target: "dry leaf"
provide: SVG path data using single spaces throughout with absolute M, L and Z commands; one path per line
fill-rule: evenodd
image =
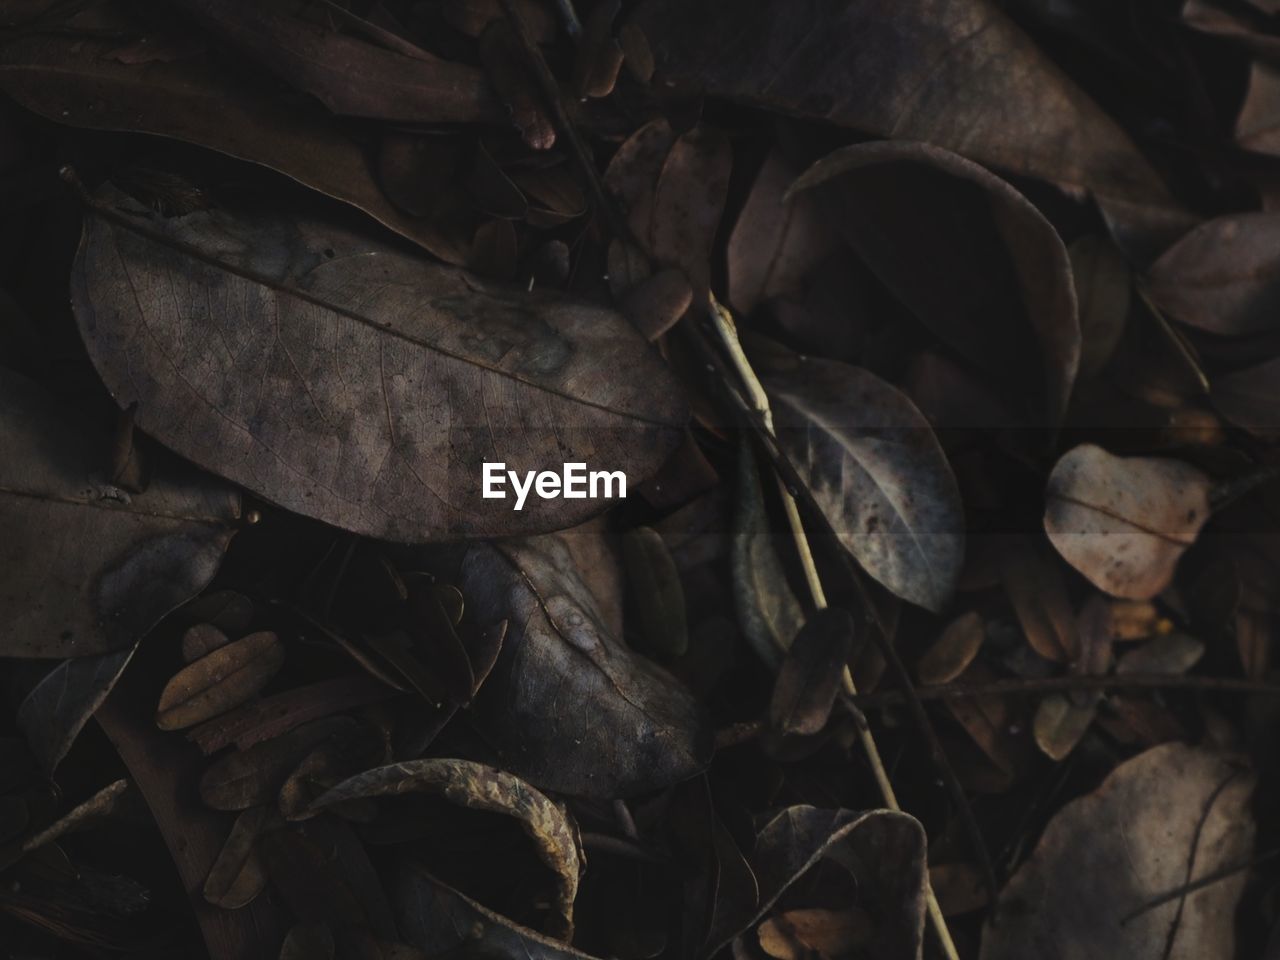
M 274 633 L 267 631 L 253 634 L 219 648 L 188 665 L 172 678 L 162 692 L 157 710 L 156 723 L 162 730 L 173 730 L 191 726 L 228 711 L 253 697 L 267 684 L 283 665 L 285 652 L 283 645 Z
M 1052 543 L 1068 562 L 1104 592 L 1127 599 L 1144 600 L 1155 596 L 1170 583 L 1179 557 L 1193 543 L 1210 514 L 1208 476 L 1188 464 L 1169 459 L 1117 457 L 1094 445 L 1081 445 L 1068 452 L 1055 465 L 1046 490 L 1045 528 Z

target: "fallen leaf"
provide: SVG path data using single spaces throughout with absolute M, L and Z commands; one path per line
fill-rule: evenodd
M 274 633 L 265 630 L 220 647 L 191 663 L 172 678 L 162 692 L 157 710 L 156 725 L 164 731 L 192 726 L 235 708 L 262 690 L 284 664 L 285 648 Z
M 1280 214 L 1253 212 L 1221 216 L 1194 229 L 1165 253 L 1149 270 L 1144 288 L 1151 300 L 1175 319 L 1202 330 L 1221 335 L 1241 335 L 1278 329 L 1277 313 L 1280 309 L 1280 256 L 1275 251 L 1280 241 Z
M 789 196 L 816 189 L 819 203 L 832 212 L 835 228 L 900 301 L 937 336 L 980 367 L 1005 380 L 1030 401 L 1033 422 L 1059 423 L 1067 406 L 1079 364 L 1081 336 L 1069 257 L 1055 229 L 1016 189 L 978 165 L 944 149 L 922 143 L 878 142 L 844 147 L 815 162 L 792 186 Z M 1039 356 L 1039 367 L 1028 363 L 1027 356 Z
M 1090 697 L 1083 702 L 1078 702 L 1070 697 L 1059 694 L 1050 694 L 1041 701 L 1037 708 L 1033 724 L 1033 732 L 1036 744 L 1044 754 L 1054 761 L 1062 761 L 1073 750 L 1087 732 L 1097 714 L 1097 697 Z
M 964 517 L 955 478 L 927 422 L 907 397 L 866 370 L 827 360 L 793 358 L 757 363 L 757 370 L 770 397 L 779 440 L 838 536 L 867 572 L 896 595 L 933 611 L 941 609 L 954 590 L 964 559 Z
M 210 903 L 224 909 L 237 909 L 250 903 L 263 891 L 267 880 L 264 868 L 255 850 L 258 837 L 267 827 L 272 811 L 265 805 L 245 810 L 237 817 L 225 842 L 210 870 L 203 886 L 203 896 Z
M 278 795 L 277 806 L 282 816 L 289 821 L 307 820 L 316 815 L 318 799 L 336 786 L 363 772 L 384 764 L 391 758 L 386 731 L 371 723 L 360 723 L 318 744 L 295 766 L 281 786 Z M 337 803 L 333 812 L 353 820 L 367 820 L 373 817 L 372 805 L 356 801 Z
M 1028 538 L 1004 538 L 999 556 L 1001 578 L 1022 630 L 1031 648 L 1042 657 L 1057 662 L 1074 662 L 1080 654 L 1080 641 L 1077 624 L 1059 565 L 1047 550 Z
M 216 810 L 237 811 L 274 802 L 280 788 L 290 773 L 305 756 L 319 744 L 348 734 L 357 722 L 352 717 L 338 716 L 313 721 L 297 727 L 279 736 L 227 754 L 208 768 L 199 780 L 199 796 L 207 806 Z
M 761 830 L 749 862 L 760 883 L 759 910 L 742 929 L 749 929 L 769 914 L 781 897 L 823 859 L 829 857 L 846 866 L 857 865 L 861 905 L 876 921 L 865 952 L 870 956 L 917 958 L 922 956 L 926 874 L 923 830 L 915 819 L 899 812 L 830 810 L 801 805 L 785 808 Z M 707 956 L 713 956 L 730 942 L 708 944 Z
M 267 95 L 232 74 L 197 58 L 128 65 L 111 56 L 115 43 L 110 40 L 48 34 L 16 38 L 0 45 L 0 88 L 28 109 L 59 123 L 97 130 L 138 131 L 187 142 L 276 171 L 308 187 L 358 209 L 447 262 L 462 264 L 466 255 L 466 242 L 443 224 L 402 214 L 387 198 L 373 176 L 361 145 L 329 124 L 321 111 Z
M 828 607 L 816 612 L 797 633 L 784 658 L 774 686 L 769 713 L 771 724 L 783 734 L 815 735 L 825 727 L 841 685 L 842 676 L 854 644 L 856 625 L 852 616 L 842 608 Z
M 744 441 L 738 448 L 738 475 L 731 541 L 731 558 L 735 607 L 739 623 L 753 650 L 768 667 L 775 668 L 781 663 L 782 655 L 804 623 L 805 613 L 789 584 L 778 553 L 779 547 L 785 548 L 791 541 L 777 530 L 767 515 L 762 487 L 754 453 L 750 445 Z
M 106 189 L 87 220 L 72 279 L 76 313 L 89 353 L 120 404 L 138 403 L 137 425 L 188 458 L 210 466 L 288 509 L 364 534 L 405 541 L 519 533 L 566 526 L 603 508 L 600 498 L 541 500 L 515 512 L 513 499 L 481 498 L 482 462 L 499 461 L 520 474 L 565 461 L 590 462 L 592 470 L 622 470 L 634 484 L 652 472 L 679 442 L 686 410 L 669 370 L 617 314 L 549 294 L 521 293 L 484 286 L 460 271 L 435 266 L 339 228 L 257 214 L 204 211 L 165 220 L 152 215 L 113 189 Z M 159 295 L 180 275 L 182 299 Z M 214 329 L 221 347 L 203 347 Z M 225 306 L 242 300 L 254 306 L 243 311 Z
M 1130 268 L 1119 249 L 1110 240 L 1095 236 L 1084 236 L 1072 243 L 1068 249 L 1078 304 L 1081 344 L 1079 374 L 1082 378 L 1096 375 L 1103 369 L 1114 353 L 1125 328 L 1130 306 L 1132 288 Z
M 54 658 L 91 656 L 130 648 L 162 617 L 201 590 L 215 573 L 240 517 L 240 495 L 223 483 L 175 464 L 154 477 L 146 493 L 133 496 L 103 482 L 94 457 L 96 444 L 58 409 L 57 402 L 33 383 L 0 367 L 0 446 L 9 454 L 0 461 L 0 525 L 6 532 L 0 547 L 0 617 L 6 625 L 0 651 L 5 656 Z
M 1157 205 L 1169 203 L 1162 184 L 1126 135 L 995 6 L 985 0 L 939 5 L 933 0 L 863 0 L 832 6 L 810 0 L 784 8 L 722 0 L 650 0 L 639 7 L 631 19 L 644 30 L 656 57 L 659 79 L 756 106 L 831 122 L 876 135 L 926 141 L 963 153 L 977 161 L 1053 182 L 1069 189 Z M 838 55 L 852 48 L 858 56 Z
M 1158 746 L 1118 766 L 1095 792 L 1066 804 L 1051 820 L 1033 854 L 1006 885 L 981 941 L 980 960 L 1010 960 L 1046 954 L 1066 960 L 1124 957 L 1133 960 L 1198 960 L 1235 955 L 1234 911 L 1249 874 L 1243 870 L 1153 907 L 1155 899 L 1220 869 L 1238 864 L 1252 854 L 1255 827 L 1248 807 L 1254 777 L 1211 750 L 1179 744 Z
M 977 654 L 985 638 L 985 631 L 982 618 L 978 613 L 970 611 L 950 622 L 936 641 L 921 655 L 916 665 L 916 672 L 920 683 L 926 685 L 945 684 L 957 678 L 969 665 Z
M 1237 143 L 1245 149 L 1274 156 L 1280 153 L 1280 68 L 1256 60 L 1251 67 L 1247 92 L 1237 120 L 1235 131 Z
M 518 778 L 495 768 L 470 761 L 434 758 L 387 765 L 365 771 L 338 784 L 316 800 L 315 807 L 320 808 L 358 798 L 419 793 L 440 794 L 456 805 L 515 818 L 533 842 L 540 858 L 557 878 L 557 897 L 549 933 L 567 942 L 571 939 L 573 927 L 573 905 L 584 860 L 575 825 L 562 808 Z
M 693 287 L 695 303 L 705 304 L 709 288 L 709 258 L 726 200 L 733 161 L 732 149 L 727 137 L 716 131 L 700 126 L 676 137 L 665 157 L 654 190 L 647 237 L 650 253 L 655 259 L 682 269 Z
M 482 74 L 473 67 L 440 59 L 420 49 L 414 57 L 319 24 L 302 15 L 309 5 L 292 0 L 273 0 L 247 7 L 232 0 L 177 0 L 176 5 L 200 24 L 299 89 L 315 96 L 336 114 L 410 123 L 496 121 L 501 115 Z
M 758 934 L 761 949 L 778 960 L 803 960 L 813 952 L 823 957 L 846 956 L 863 947 L 869 937 L 871 924 L 864 912 L 854 908 L 842 911 L 812 908 L 786 911 L 768 919 L 759 927 Z
M 335 953 L 335 943 L 332 930 L 326 925 L 321 923 L 299 923 L 290 928 L 280 949 L 279 960 L 333 960 Z
M 651 528 L 642 526 L 628 531 L 622 537 L 624 568 L 644 640 L 643 651 L 662 658 L 675 658 L 684 654 L 688 646 L 688 627 L 685 612 L 685 598 L 680 576 L 671 553 L 661 535 Z
M 1148 600 L 1168 586 L 1179 558 L 1194 541 L 1210 514 L 1210 479 L 1198 469 L 1181 461 L 1159 458 L 1117 457 L 1096 446 L 1087 444 L 1073 448 L 1057 462 L 1047 483 L 1044 525 L 1050 539 L 1063 558 L 1100 589 L 1113 596 L 1136 600 Z
M 800 293 L 805 276 L 835 247 L 836 239 L 823 217 L 814 194 L 802 193 L 786 199 L 786 193 L 799 174 L 775 147 L 767 157 L 757 176 L 729 237 L 726 251 L 728 302 L 740 315 L 749 315 L 768 299 Z
M 483 956 L 520 958 L 524 960 L 594 960 L 589 956 L 560 941 L 519 926 L 441 883 L 414 862 L 404 862 L 395 886 L 395 906 L 401 932 L 408 943 L 434 957 L 445 956 L 456 950 L 478 951 Z
M 1171 633 L 1155 637 L 1122 655 L 1116 665 L 1116 674 L 1165 674 L 1173 676 L 1186 674 L 1205 654 L 1205 645 L 1196 638 L 1180 633 Z
M 213 624 L 199 623 L 187 629 L 182 636 L 182 656 L 184 661 L 190 664 L 223 647 L 230 643 L 230 639 Z
M 613 799 L 653 790 L 685 779 L 702 769 L 711 757 L 711 734 L 700 708 L 672 676 L 648 659 L 633 653 L 608 631 L 599 604 L 617 600 L 593 595 L 564 542 L 585 532 L 504 542 L 500 547 L 477 544 L 469 547 L 462 565 L 461 588 L 480 624 L 506 620 L 509 624 L 497 663 L 473 703 L 468 718 L 497 752 L 504 768 L 541 788 L 574 795 Z
M 31 688 L 18 707 L 16 722 L 42 769 L 51 774 L 66 755 L 81 730 L 109 694 L 133 655 L 136 646 L 109 653 L 68 659 L 58 664 Z

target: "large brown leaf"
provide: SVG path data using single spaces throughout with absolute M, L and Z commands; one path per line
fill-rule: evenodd
M 312 0 L 263 0 L 249 5 L 233 0 L 177 0 L 175 5 L 298 88 L 314 95 L 337 114 L 413 123 L 494 121 L 502 112 L 482 72 L 468 65 L 444 60 L 401 41 L 395 49 L 334 28 L 334 17 L 316 16 Z M 367 23 L 351 17 L 357 30 Z
M 964 517 L 955 478 L 926 420 L 906 396 L 868 371 L 833 361 L 776 355 L 756 365 L 770 398 L 781 443 L 842 542 L 866 570 L 896 595 L 931 610 L 940 610 L 954 589 L 964 558 Z
M 1252 212 L 1219 217 L 1196 228 L 1172 247 L 1152 267 L 1147 278 L 1147 292 L 1153 301 L 1177 320 L 1214 334 L 1237 335 L 1276 330 L 1280 325 L 1280 216 L 1273 213 Z
M 28 380 L 0 368 L 0 530 L 0 619 L 5 625 L 0 654 L 19 657 L 79 657 L 127 649 L 165 615 L 203 588 L 216 572 L 240 514 L 240 495 L 225 484 L 175 464 L 153 479 L 146 493 L 130 495 L 106 482 L 107 456 L 56 405 L 54 399 Z
M 54 121 L 90 129 L 147 133 L 190 143 L 274 170 L 308 187 L 354 207 L 449 263 L 464 263 L 470 243 L 470 230 L 452 230 L 429 219 L 407 216 L 394 206 L 379 186 L 364 149 L 334 126 L 319 108 L 252 87 L 201 55 L 125 63 L 119 56 L 120 42 L 56 34 L 23 36 L 0 44 L 0 88 L 24 107 Z M 120 30 L 143 32 L 126 24 Z
M 1021 193 L 983 168 L 951 152 L 923 143 L 876 142 L 842 148 L 817 161 L 795 182 L 790 195 L 814 189 L 822 206 L 834 214 L 837 229 L 884 283 L 935 335 L 1028 400 L 1032 421 L 1056 424 L 1064 414 L 1078 368 L 1082 342 L 1068 252 L 1051 224 Z
M 600 604 L 573 560 L 564 540 L 587 533 L 573 532 L 563 536 L 548 536 L 494 546 L 476 545 L 469 549 L 462 565 L 462 590 L 481 623 L 506 619 L 510 626 L 498 661 L 470 710 L 472 722 L 497 753 L 503 767 L 542 788 L 575 795 L 611 798 L 648 791 L 686 779 L 702 769 L 711 757 L 710 731 L 698 705 L 680 683 L 651 661 L 632 652 L 606 628 Z
M 570 526 L 605 507 L 603 498 L 530 500 L 517 512 L 509 483 L 506 499 L 482 498 L 482 463 L 499 461 L 522 476 L 576 460 L 595 470 L 623 471 L 633 485 L 651 474 L 680 440 L 686 411 L 678 386 L 662 362 L 620 316 L 608 310 L 559 297 L 487 286 L 458 270 L 437 266 L 337 227 L 264 215 L 206 211 L 163 220 L 108 186 L 88 217 L 73 273 L 73 298 L 81 333 L 100 374 L 121 405 L 138 404 L 136 424 L 166 445 L 286 508 L 362 534 L 405 542 L 529 533 Z
M 1255 827 L 1248 808 L 1253 778 L 1225 757 L 1206 749 L 1171 743 L 1151 749 L 1116 768 L 1095 792 L 1065 805 L 1052 819 L 1033 854 L 1002 891 L 994 919 L 984 932 L 980 960 L 1018 960 L 1035 955 L 1071 960 L 1124 957 L 1128 960 L 1195 960 L 1235 956 L 1234 912 L 1248 875 L 1241 870 L 1179 898 L 1175 896 L 1153 907 L 1152 902 L 1184 885 L 1240 863 L 1251 854 Z
M 633 17 L 648 36 L 661 78 L 770 109 L 826 120 L 879 135 L 926 141 L 952 149 L 981 162 L 1098 195 L 1157 205 L 1166 202 L 1162 185 L 1126 135 L 992 3 L 983 0 L 798 0 L 784 5 L 733 0 L 647 0 Z

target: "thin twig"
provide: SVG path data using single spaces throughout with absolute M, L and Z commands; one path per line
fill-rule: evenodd
M 707 307 L 710 319 L 748 397 L 748 401 L 772 439 L 774 434 L 768 396 L 743 352 L 730 313 L 711 294 Z M 776 471 L 773 471 L 814 608 L 820 610 L 827 608 L 826 597 L 796 503 L 793 492 Z M 850 705 L 855 719 L 859 739 L 885 804 L 891 810 L 902 810 L 873 734 L 860 710 L 848 702 L 858 693 L 851 674 L 846 665 L 840 678 L 845 702 Z M 943 952 L 949 960 L 958 960 L 958 954 L 934 892 L 926 878 L 926 903 L 929 919 Z
M 1268 696 L 1280 696 L 1280 684 L 1236 678 L 1155 674 L 1117 674 L 1106 676 L 1069 675 L 1042 678 L 1011 678 L 976 684 L 955 683 L 916 687 L 916 695 L 923 701 L 1021 694 L 1034 694 L 1082 690 L 1175 689 L 1241 693 Z M 899 689 L 859 695 L 855 701 L 864 709 L 900 703 L 907 699 Z

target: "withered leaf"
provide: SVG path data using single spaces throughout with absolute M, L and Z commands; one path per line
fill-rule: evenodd
M 96 444 L 59 410 L 55 400 L 32 382 L 0 367 L 0 447 L 7 453 L 0 461 L 0 527 L 6 531 L 0 549 L 0 619 L 6 624 L 0 654 L 21 657 L 81 657 L 129 648 L 162 617 L 202 589 L 216 572 L 240 514 L 240 495 L 225 484 L 175 464 L 153 478 L 146 493 L 133 496 L 103 482 Z
M 448 700 L 459 704 L 469 702 L 474 691 L 478 686 L 468 652 L 455 629 L 455 619 L 445 607 L 445 602 L 457 601 L 456 609 L 460 617 L 462 609 L 462 598 L 456 588 L 448 587 L 437 593 L 436 589 L 415 584 L 410 590 L 407 605 L 409 628 L 417 650 L 421 652 L 432 675 L 442 686 Z M 446 590 L 452 590 L 452 597 Z
M 370 723 L 358 723 L 318 745 L 300 761 L 280 787 L 278 805 L 281 814 L 289 821 L 309 819 L 317 813 L 316 801 L 332 788 L 359 773 L 384 764 L 390 759 L 387 739 L 382 730 Z M 360 816 L 362 804 L 357 802 L 345 803 L 338 802 L 334 812 L 357 819 L 368 819 Z
M 799 173 L 786 160 L 779 149 L 771 151 L 755 180 L 750 193 L 729 237 L 726 254 L 727 262 L 728 301 L 734 309 L 745 315 L 752 312 L 763 302 L 773 297 L 798 292 L 804 277 L 833 247 L 836 239 L 821 214 L 815 194 L 803 192 L 784 200 L 785 195 Z
M 772 355 L 756 367 L 770 398 L 779 440 L 840 539 L 869 574 L 901 598 L 935 611 L 945 605 L 959 577 L 964 555 L 964 517 L 956 483 L 946 459 L 926 420 L 904 394 L 864 369 L 826 360 Z
M 742 928 L 748 929 L 767 915 L 783 895 L 825 857 L 835 855 L 842 864 L 858 864 L 860 895 L 866 904 L 874 903 L 878 924 L 870 936 L 867 952 L 869 956 L 920 958 L 924 924 L 926 875 L 924 831 L 914 817 L 891 811 L 856 812 L 847 810 L 827 810 L 801 805 L 785 808 L 760 831 L 750 863 L 760 883 L 759 911 Z M 709 943 L 705 956 L 712 956 L 729 943 Z
M 648 235 L 649 252 L 658 260 L 682 268 L 692 285 L 696 302 L 704 304 L 709 287 L 709 256 L 727 196 L 733 157 L 728 139 L 720 133 L 701 126 L 677 137 L 667 153 L 655 186 Z
M 567 526 L 603 508 L 604 500 L 558 498 L 515 512 L 511 499 L 481 498 L 481 463 L 500 461 L 520 474 L 574 459 L 642 481 L 679 442 L 686 407 L 668 368 L 618 314 L 546 293 L 526 293 L 486 286 L 458 270 L 435 266 L 341 228 L 247 212 L 203 211 L 163 220 L 112 188 L 105 188 L 88 217 L 73 275 L 75 310 L 90 355 L 120 404 L 138 403 L 137 425 L 184 456 L 209 466 L 290 510 L 364 534 L 402 541 L 515 534 Z
M 1225 419 L 1236 425 L 1265 438 L 1271 438 L 1280 433 L 1280 358 L 1273 358 L 1263 363 L 1214 378 L 1210 395 L 1214 406 Z
M 1081 335 L 1080 377 L 1088 377 L 1098 373 L 1112 356 L 1125 329 L 1131 298 L 1131 276 L 1129 266 L 1116 245 L 1103 237 L 1085 236 L 1072 243 L 1068 250 L 1070 258 L 1078 303 Z
M 1081 645 L 1077 621 L 1072 609 L 1061 569 L 1047 548 L 1022 537 L 1001 538 L 999 560 L 1001 578 L 1022 630 L 1031 648 L 1043 658 L 1059 662 L 1073 662 L 1079 654 Z
M 676 268 L 668 268 L 635 283 L 619 306 L 624 316 L 651 342 L 667 332 L 689 309 L 693 299 L 693 290 L 684 272 Z
M 188 665 L 172 678 L 162 692 L 157 709 L 157 725 L 164 730 L 181 729 L 204 721 L 237 707 L 258 693 L 274 676 L 283 664 L 285 653 L 284 646 L 273 632 L 265 631 L 255 633 L 216 649 Z
M 816 612 L 797 633 L 783 660 L 774 688 L 770 706 L 770 720 L 774 727 L 784 734 L 809 735 L 819 733 L 825 726 L 839 690 L 844 669 L 853 646 L 856 626 L 852 616 L 841 608 L 829 607 Z
M 217 810 L 237 811 L 273 802 L 279 789 L 290 773 L 310 751 L 323 742 L 341 737 L 355 727 L 357 721 L 350 717 L 340 716 L 316 720 L 297 727 L 277 737 L 256 744 L 245 750 L 237 750 L 224 756 L 207 769 L 199 781 L 199 795 L 206 805 Z
M 68 659 L 58 664 L 33 686 L 18 708 L 16 722 L 38 762 L 47 773 L 51 773 L 65 756 L 80 731 L 109 694 L 134 653 L 135 646 L 109 653 Z
M 212 624 L 198 623 L 187 629 L 182 636 L 182 656 L 184 661 L 190 664 L 223 647 L 232 641 L 224 633 Z
M 405 862 L 396 883 L 394 899 L 399 928 L 408 943 L 434 957 L 451 955 L 455 951 L 474 951 L 484 956 L 530 960 L 594 960 L 589 956 L 560 941 L 519 926 L 440 882 L 415 863 Z
M 46 828 L 25 838 L 22 844 L 23 852 L 29 852 L 56 841 L 87 823 L 95 821 L 112 813 L 121 801 L 129 787 L 129 781 L 122 779 L 116 781 L 101 789 L 87 800 L 75 807 Z
M 1170 583 L 1179 557 L 1194 541 L 1210 515 L 1210 479 L 1197 468 L 1177 460 L 1160 458 L 1118 457 L 1092 444 L 1075 447 L 1057 462 L 1047 483 L 1044 525 L 1051 541 L 1065 559 L 1102 591 L 1125 599 L 1144 600 L 1154 597 Z
M 415 57 L 338 31 L 304 15 L 309 5 L 305 0 L 269 0 L 248 7 L 233 0 L 179 0 L 174 5 L 296 87 L 317 97 L 326 107 L 338 114 L 411 123 L 497 120 L 502 115 L 480 71 L 464 64 L 444 60 L 420 50 Z
M 700 707 L 672 676 L 651 661 L 631 651 L 607 629 L 600 603 L 617 603 L 617 597 L 594 597 L 564 540 L 599 535 L 577 530 L 569 534 L 469 547 L 463 562 L 461 588 L 480 624 L 506 620 L 509 624 L 498 660 L 471 707 L 469 719 L 498 754 L 504 768 L 542 788 L 570 794 L 611 799 L 655 789 L 686 779 L 701 769 L 711 758 L 711 733 Z
M 621 8 L 620 0 L 604 0 L 592 7 L 586 18 L 575 64 L 574 75 L 575 88 L 580 97 L 606 97 L 612 92 L 623 61 L 623 50 L 613 35 L 614 22 Z
M 767 4 L 744 5 L 733 0 L 647 0 L 633 15 L 654 51 L 659 79 L 763 107 L 833 122 L 873 134 L 929 142 L 958 151 L 978 161 L 1095 194 L 1155 204 L 1169 202 L 1155 174 L 1125 134 L 991 2 L 976 0 L 940 4 L 933 0 L 858 0 L 840 4 L 803 0 L 780 7 Z
M 289 930 L 280 951 L 279 960 L 332 960 L 335 954 L 335 942 L 332 930 L 324 923 L 298 923 Z
M 1118 766 L 1094 793 L 1066 804 L 1051 820 L 1035 850 L 1002 891 L 993 921 L 984 929 L 980 960 L 1016 960 L 1045 953 L 1067 960 L 1123 957 L 1135 960 L 1191 960 L 1235 955 L 1234 913 L 1249 874 L 1238 871 L 1185 895 L 1151 907 L 1158 897 L 1250 857 L 1255 826 L 1248 806 L 1254 778 L 1223 756 L 1206 749 L 1170 743 L 1152 749 Z
M 1214 334 L 1238 335 L 1278 329 L 1280 320 L 1280 214 L 1253 212 L 1220 217 L 1202 224 L 1180 240 L 1153 264 L 1146 278 L 1146 292 L 1155 303 L 1175 319 Z
M 360 144 L 326 122 L 323 111 L 271 96 L 197 57 L 142 63 L 123 63 L 114 55 L 116 41 L 53 34 L 18 37 L 0 45 L 0 88 L 28 109 L 60 123 L 93 129 L 136 131 L 184 141 L 274 170 L 308 187 L 358 209 L 447 262 L 463 264 L 469 239 L 432 220 L 403 215 L 381 191 Z
M 735 607 L 739 623 L 753 650 L 771 668 L 780 664 L 782 654 L 803 625 L 805 613 L 789 583 L 778 552 L 792 541 L 774 528 L 767 513 L 760 477 L 752 448 L 744 441 L 738 450 L 738 474 L 731 540 L 731 558 Z
M 315 807 L 320 808 L 358 798 L 415 793 L 438 793 L 457 805 L 515 818 L 533 842 L 539 856 L 559 880 L 552 934 L 568 942 L 573 931 L 573 906 L 584 861 L 575 825 L 563 809 L 523 781 L 501 770 L 471 761 L 454 759 L 425 759 L 388 765 L 357 774 L 337 785 L 316 800 Z
M 971 611 L 958 617 L 949 623 L 937 640 L 922 655 L 915 666 L 920 683 L 927 685 L 948 683 L 964 672 L 978 652 L 985 638 L 984 622 L 978 613 Z
M 210 870 L 203 887 L 203 896 L 210 903 L 225 909 L 237 909 L 250 903 L 266 886 L 266 873 L 255 849 L 259 835 L 267 828 L 272 812 L 268 806 L 258 806 L 246 810 L 237 817 L 225 842 Z
M 1045 755 L 1056 761 L 1063 760 L 1075 747 L 1087 732 L 1097 713 L 1097 698 L 1091 696 L 1081 703 L 1063 694 L 1049 694 L 1038 704 L 1033 724 L 1033 733 L 1036 744 Z
M 1116 663 L 1116 674 L 1157 674 L 1180 675 L 1185 673 L 1199 661 L 1205 652 L 1205 644 L 1195 638 L 1181 633 L 1172 633 L 1154 637 L 1122 655 Z
M 791 910 L 780 913 L 763 922 L 758 931 L 758 938 L 762 949 L 777 960 L 801 960 L 815 953 L 823 957 L 845 956 L 853 953 L 864 946 L 871 930 L 871 923 L 865 912 L 855 907 L 843 911 L 815 908 Z
M 881 142 L 855 145 L 835 151 L 811 166 L 794 184 L 789 194 L 817 189 L 820 202 L 832 209 L 837 230 L 892 291 L 932 332 L 978 365 L 1011 382 L 1031 403 L 1033 421 L 1056 424 L 1064 414 L 1080 361 L 1080 330 L 1070 260 L 1058 234 L 1037 208 L 1011 186 L 978 165 L 939 147 L 918 143 Z M 1026 359 L 1038 355 L 1038 368 Z
M 226 589 L 219 589 L 206 592 L 183 606 L 177 615 L 183 622 L 193 625 L 206 624 L 226 635 L 240 636 L 246 631 L 253 619 L 255 611 L 251 600 L 239 592 Z
M 644 639 L 644 650 L 666 658 L 680 657 L 688 648 L 688 628 L 685 611 L 685 598 L 680 575 L 670 551 L 661 535 L 652 528 L 641 526 L 628 531 L 621 537 L 625 570 Z

